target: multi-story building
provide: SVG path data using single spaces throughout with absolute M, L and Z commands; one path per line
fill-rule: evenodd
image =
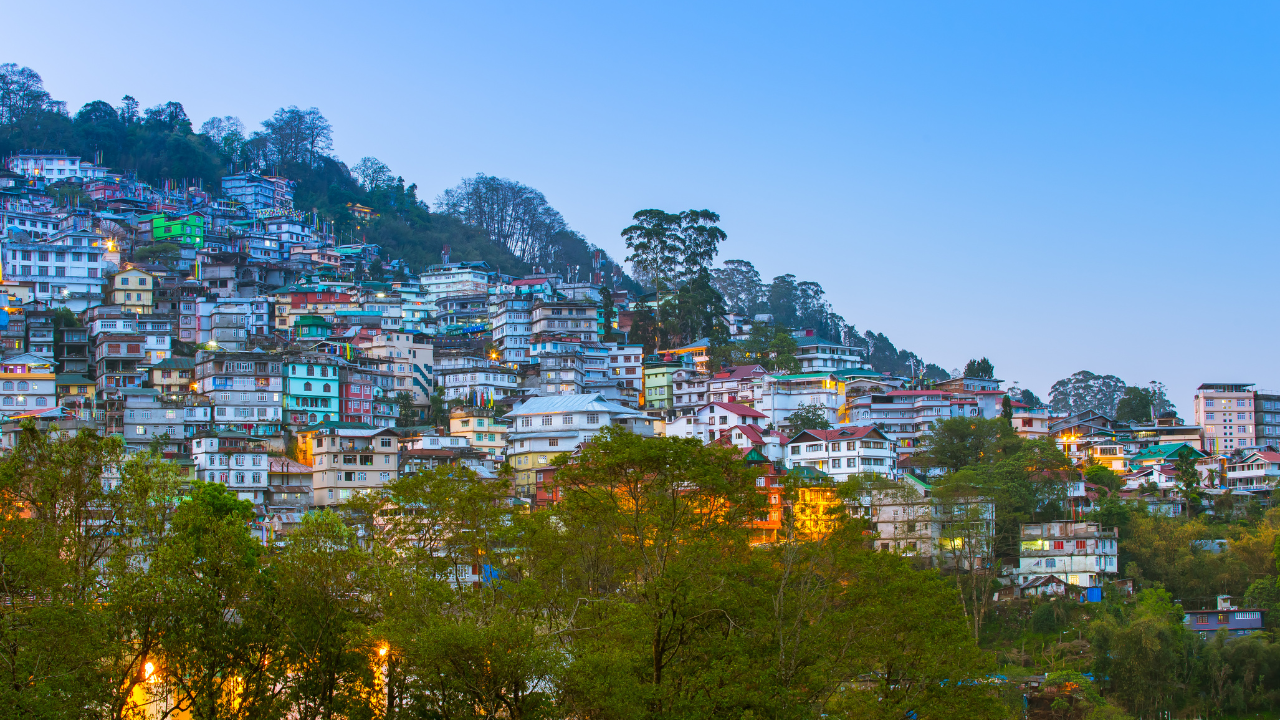
M 863 396 L 853 403 L 857 424 L 874 424 L 904 452 L 916 452 L 920 448 L 922 439 L 932 432 L 932 424 L 951 418 L 953 413 L 970 412 L 976 415 L 977 409 L 952 404 L 950 393 L 933 390 L 896 390 L 882 395 L 878 394 Z
M 1280 449 L 1280 395 L 1260 391 L 1255 393 L 1254 403 L 1255 409 L 1255 440 L 1258 446 L 1269 446 Z
M 507 461 L 515 469 L 517 494 L 532 492 L 536 479 L 536 470 L 547 466 L 556 455 L 572 451 L 579 444 L 591 439 L 604 427 L 619 425 L 639 434 L 653 436 L 653 419 L 630 408 L 607 401 L 597 394 L 532 397 L 504 417 L 511 425 L 507 435 Z
M 1226 487 L 1236 491 L 1247 491 L 1269 495 L 1280 479 L 1280 453 L 1268 451 L 1253 451 L 1246 453 L 1242 459 L 1225 463 L 1223 480 Z
M 897 473 L 897 449 L 895 443 L 874 425 L 862 426 L 847 426 L 824 430 L 804 430 L 791 438 L 787 446 L 785 462 L 788 469 L 803 466 L 811 467 L 831 475 L 835 482 L 844 482 L 850 474 L 871 473 L 894 477 Z
M 610 377 L 624 383 L 626 387 L 643 391 L 644 381 L 643 358 L 643 345 L 629 345 L 625 344 L 609 349 L 609 369 Z
M 146 335 L 103 333 L 96 336 L 94 340 L 94 372 L 97 388 L 100 393 L 112 389 L 140 387 L 146 378 L 146 372 L 141 367 L 146 361 L 147 356 L 144 348 Z
M 69 180 L 80 182 L 93 178 L 104 178 L 107 169 L 82 160 L 79 156 L 71 156 L 63 152 L 44 152 L 23 150 L 5 158 L 5 167 L 12 172 L 31 178 L 42 178 L 49 182 L 55 182 L 59 180 Z
M 1209 453 L 1227 455 L 1243 448 L 1251 448 L 1256 446 L 1257 439 L 1255 435 L 1256 428 L 1254 391 L 1252 383 L 1206 383 L 1199 386 L 1194 397 L 1194 409 L 1196 424 L 1204 428 L 1204 449 Z
M 111 291 L 110 295 L 111 303 L 135 314 L 150 314 L 154 308 L 153 294 L 156 284 L 156 275 L 139 268 L 126 267 L 112 277 Z
M 599 309 L 596 304 L 585 301 L 539 299 L 534 301 L 531 313 L 530 326 L 536 342 L 538 336 L 561 337 L 589 342 L 599 342 Z
M 1043 405 L 1033 407 L 1019 401 L 1011 400 L 1013 414 L 1012 421 L 1015 432 L 1024 439 L 1042 439 L 1048 437 L 1050 420 L 1048 407 Z
M 187 357 L 170 357 L 151 365 L 149 369 L 150 375 L 150 386 L 158 390 L 162 396 L 173 397 L 179 397 L 194 394 L 196 390 L 194 379 L 194 371 L 196 367 L 195 359 Z
M 464 352 L 442 354 L 437 357 L 435 371 L 436 381 L 442 389 L 445 400 L 460 400 L 474 404 L 493 399 L 499 399 L 515 394 L 518 383 L 515 371 L 495 361 Z
M 284 406 L 285 422 L 296 427 L 336 421 L 339 414 L 339 386 L 338 367 L 344 363 L 335 356 L 315 353 L 307 353 L 289 357 L 284 363 Z
M 800 336 L 796 338 L 797 346 L 796 358 L 800 364 L 801 372 L 824 371 L 863 368 L 864 364 L 860 350 L 824 339 L 813 334 L 813 330 L 804 330 Z
M 502 362 L 527 362 L 530 355 L 532 296 L 525 294 L 513 294 L 496 297 L 489 307 L 489 321 L 491 325 L 493 342 L 498 347 Z M 516 283 L 528 282 L 519 279 Z
M 484 261 L 472 262 L 448 263 L 446 250 L 445 262 L 431 266 L 419 276 L 419 283 L 427 311 L 433 314 L 438 312 L 438 304 L 441 299 L 449 296 L 482 293 L 487 293 L 490 285 L 490 279 L 495 273 Z
M 1024 584 L 1043 576 L 1054 575 L 1072 585 L 1082 587 L 1095 587 L 1103 585 L 1106 576 L 1117 574 L 1118 538 L 1115 528 L 1105 528 L 1095 522 L 1056 521 L 1052 522 L 1022 524 L 1021 532 L 1021 549 L 1019 566 L 1016 571 L 1018 582 Z
M 380 489 L 398 477 L 398 434 L 390 428 L 377 428 L 359 423 L 323 422 L 301 429 L 298 434 L 298 447 L 301 454 L 300 460 L 313 468 L 312 488 L 314 505 L 321 507 L 337 505 L 349 500 L 354 494 Z
M 7 417 L 21 415 L 54 407 L 57 400 L 54 366 L 52 359 L 28 353 L 0 359 L 0 414 Z
M 6 237 L 1 244 L 5 268 L 4 280 L 30 284 L 32 299 L 47 303 L 51 307 L 66 307 L 78 312 L 102 301 L 104 292 L 103 257 L 108 248 L 100 246 L 102 239 L 95 233 L 77 230 L 64 230 L 47 239 L 23 239 L 19 237 Z
M 391 373 L 393 378 L 391 397 L 400 392 L 409 392 L 413 394 L 415 405 L 425 405 L 429 400 L 435 385 L 433 366 L 434 358 L 433 349 L 428 336 L 422 333 L 408 333 L 386 332 L 374 336 L 369 344 L 362 345 L 367 357 L 379 361 L 381 369 Z
M 487 330 L 489 326 L 489 297 L 486 292 L 454 295 L 447 295 L 436 300 L 436 311 L 435 316 L 440 326 L 447 331 L 466 333 Z
M 206 430 L 194 434 L 191 440 L 191 452 L 197 479 L 223 484 L 236 493 L 239 499 L 261 502 L 268 485 L 268 451 L 262 439 L 231 430 Z
M 284 381 L 281 377 L 283 365 L 281 357 L 252 352 L 211 352 L 201 351 L 195 360 L 195 390 L 213 405 L 213 422 L 218 430 L 233 430 L 257 437 L 279 435 L 283 425 L 282 413 Z
M 174 215 L 158 214 L 148 216 L 141 219 L 139 234 L 141 240 L 144 236 L 155 243 L 170 243 L 198 250 L 203 247 L 208 224 L 206 216 L 198 211 Z
M 875 546 L 878 550 L 916 557 L 935 567 L 981 567 L 990 562 L 994 549 L 994 503 L 982 496 L 958 497 L 941 500 L 932 491 L 932 485 L 909 473 L 903 475 L 899 482 L 885 484 L 854 500 L 851 514 L 868 519 L 876 533 Z
M 221 182 L 224 196 L 233 201 L 242 205 L 252 212 L 264 211 L 269 214 L 274 210 L 291 208 L 295 183 L 284 178 L 260 175 L 246 172 L 222 177 Z
M 726 368 L 713 374 L 708 383 L 708 400 L 714 402 L 725 402 L 747 404 L 753 404 L 755 399 L 752 393 L 753 386 L 767 373 L 762 365 L 745 365 Z
M 388 398 L 394 395 L 394 377 L 391 372 L 354 364 L 339 366 L 339 409 L 341 421 L 369 424 L 378 427 L 394 427 L 394 414 L 389 419 L 385 408 L 378 407 L 389 403 Z
M 123 388 L 119 392 L 119 402 L 123 402 L 122 435 L 128 449 L 133 452 L 145 450 L 153 443 L 159 442 L 161 451 L 186 453 L 188 440 L 198 431 L 208 429 L 210 407 L 208 401 L 203 398 L 189 396 L 178 398 L 162 395 L 156 388 Z
M 693 368 L 682 368 L 672 373 L 672 405 L 675 417 L 687 416 L 696 414 L 699 408 L 704 406 L 707 401 L 707 392 L 710 376 Z
M 26 330 L 27 352 L 52 360 L 55 358 L 55 328 L 52 314 L 46 310 L 42 312 L 32 312 L 27 315 Z
M 845 416 L 845 383 L 832 371 L 791 374 L 765 374 L 753 383 L 752 393 L 755 407 L 767 415 L 770 423 L 779 426 L 785 425 L 788 418 L 804 405 L 810 406 L 817 405 L 825 410 L 828 422 L 835 424 L 853 422 L 853 418 Z M 857 422 L 865 425 L 860 417 Z
M 449 421 L 449 434 L 454 437 L 467 439 L 469 446 L 486 453 L 500 463 L 505 457 L 507 444 L 506 435 L 509 429 L 508 421 L 502 418 L 494 417 L 492 411 L 479 408 L 458 407 L 451 410 Z
M 581 394 L 584 390 L 586 379 L 583 356 L 576 353 L 543 353 L 538 356 L 536 367 L 540 376 L 539 388 L 540 394 L 553 395 Z
M 692 355 L 687 354 L 679 357 L 668 355 L 651 355 L 644 359 L 644 383 L 643 410 L 652 416 L 657 417 L 670 418 L 674 416 L 674 375 L 678 370 L 694 370 L 694 359 Z
M 89 329 L 82 327 L 64 327 L 56 331 L 54 349 L 58 372 L 72 374 L 87 374 L 89 370 Z

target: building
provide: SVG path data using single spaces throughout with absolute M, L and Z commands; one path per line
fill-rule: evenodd
M 1019 584 L 1024 584 L 1038 576 L 1055 575 L 1078 587 L 1097 587 L 1103 585 L 1106 577 L 1117 573 L 1118 537 L 1115 528 L 1104 528 L 1094 522 L 1055 521 L 1040 523 L 1029 523 L 1021 525 L 1021 548 L 1019 565 L 1016 571 Z
M 213 408 L 213 424 L 220 430 L 233 430 L 255 437 L 280 435 L 283 425 L 282 420 L 284 383 L 282 376 L 283 361 L 280 357 L 257 352 L 238 353 L 201 351 L 195 360 L 194 384 L 197 392 L 209 401 Z
M 918 451 L 925 436 L 930 435 L 934 423 L 946 420 L 963 412 L 977 415 L 977 409 L 951 403 L 951 394 L 935 390 L 895 390 L 887 393 L 862 396 L 853 403 L 855 422 L 860 425 L 874 424 L 888 437 L 894 441 L 902 452 L 911 453 Z
M 1048 438 L 1050 419 L 1048 407 L 1043 405 L 1033 407 L 1016 400 L 1011 402 L 1013 415 L 1012 422 L 1015 431 L 1019 437 L 1034 440 Z
M 0 415 L 11 417 L 54 407 L 57 403 L 56 375 L 54 371 L 54 364 L 51 359 L 28 353 L 0 359 Z
M 707 391 L 710 375 L 692 368 L 682 368 L 675 371 L 671 377 L 674 417 L 688 416 L 696 414 L 699 408 L 707 403 Z
M 643 359 L 643 345 L 619 345 L 609 349 L 609 371 L 610 377 L 624 383 L 627 388 L 635 388 L 642 391 L 644 382 Z
M 536 299 L 531 310 L 530 327 L 536 343 L 539 336 L 556 337 L 595 343 L 599 341 L 599 309 L 596 304 L 585 301 L 542 299 Z
M 4 280 L 8 282 L 30 283 L 31 299 L 42 301 L 53 307 L 66 307 L 78 312 L 102 302 L 104 290 L 104 254 L 108 251 L 102 238 L 95 233 L 75 230 L 57 232 L 52 238 L 36 240 L 11 235 L 0 242 L 4 265 Z
M 492 411 L 479 408 L 458 407 L 451 410 L 449 421 L 449 436 L 467 439 L 471 447 L 486 453 L 500 463 L 505 458 L 507 445 L 507 432 L 511 429 L 506 419 L 493 417 Z
M 602 429 L 611 425 L 622 426 L 643 435 L 653 435 L 653 420 L 630 408 L 606 401 L 598 393 L 531 398 L 506 415 L 505 420 L 510 423 L 507 438 L 507 460 L 516 472 L 515 482 L 517 494 L 533 492 L 537 468 L 547 467 L 558 454 L 572 451 L 578 444 L 588 441 Z
M 1255 447 L 1257 440 L 1253 383 L 1206 383 L 1199 386 L 1194 397 L 1195 424 L 1204 427 L 1204 450 L 1211 454 L 1230 454 L 1239 449 Z
M 1229 641 L 1234 638 L 1264 632 L 1266 609 L 1260 608 L 1239 609 L 1231 605 L 1228 598 L 1224 596 L 1218 599 L 1217 608 L 1201 610 L 1186 610 L 1183 622 L 1189 631 L 1197 633 L 1201 640 L 1211 640 L 1213 635 L 1220 631 L 1225 632 L 1225 639 Z
M 882 552 L 893 552 L 921 559 L 933 567 L 952 567 L 971 568 L 986 565 L 993 552 L 994 524 L 995 516 L 994 503 L 983 497 L 961 497 L 943 500 L 934 494 L 932 485 L 910 473 L 903 473 L 900 480 L 881 483 L 852 501 L 850 511 L 856 516 L 866 519 L 876 534 L 873 547 Z M 801 471 L 820 472 L 812 468 L 798 467 L 790 472 L 795 474 Z
M 753 389 L 754 406 L 767 415 L 770 423 L 780 427 L 787 423 L 787 419 L 804 405 L 816 405 L 824 409 L 828 422 L 835 424 L 854 422 L 845 413 L 845 394 L 846 382 L 833 371 L 791 374 L 765 374 L 756 381 L 760 387 Z
M 865 367 L 860 350 L 821 338 L 813 334 L 796 337 L 797 349 L 795 356 L 800 365 L 801 372 L 826 371 L 846 369 L 859 369 Z M 812 329 L 806 332 L 813 333 Z
M 665 418 L 674 417 L 674 374 L 680 370 L 694 370 L 693 355 L 678 356 L 666 355 L 651 355 L 645 358 L 643 367 L 644 377 L 644 391 L 642 407 L 651 416 Z
M 392 396 L 400 392 L 412 392 L 415 405 L 421 406 L 427 404 L 435 386 L 433 367 L 434 359 L 432 346 L 427 335 L 420 333 L 396 332 L 385 332 L 374 336 L 371 342 L 362 346 L 368 358 L 377 360 L 384 371 L 390 372 L 393 378 Z
M 223 194 L 226 198 L 242 205 L 251 212 L 266 211 L 269 215 L 273 212 L 278 213 L 280 209 L 291 209 L 295 182 L 283 178 L 260 175 L 246 172 L 222 177 L 221 181 Z
M 187 357 L 169 357 L 150 366 L 150 385 L 163 395 L 170 396 L 182 396 L 194 393 L 198 389 L 194 380 L 194 373 L 196 366 L 196 359 Z
M 294 426 L 304 425 L 308 426 L 338 420 L 339 408 L 339 378 L 338 367 L 343 362 L 335 356 L 315 353 L 308 353 L 290 357 L 283 364 L 284 377 L 282 385 L 284 394 L 283 398 L 284 422 Z
M 484 261 L 473 262 L 448 263 L 447 259 L 444 263 L 431 266 L 419 276 L 422 298 L 426 304 L 426 310 L 431 313 L 438 312 L 438 302 L 444 297 L 488 292 L 492 270 Z
M 887 476 L 897 476 L 897 449 L 895 443 L 876 426 L 847 426 L 824 430 L 804 430 L 790 439 L 786 447 L 785 460 L 787 469 L 806 466 L 818 469 L 830 475 L 835 482 L 843 482 L 851 475 L 862 473 L 874 473 Z
M 1225 462 L 1224 474 L 1220 486 L 1239 491 L 1269 495 L 1280 478 L 1280 453 L 1268 451 L 1253 451 L 1245 454 L 1241 460 Z
M 313 469 L 312 482 L 313 504 L 318 507 L 334 506 L 349 500 L 354 494 L 380 489 L 398 477 L 399 463 L 398 432 L 388 428 L 378 428 L 360 423 L 348 423 L 329 421 L 304 427 L 298 431 L 299 460 Z
M 268 454 L 262 439 L 238 432 L 226 430 L 207 430 L 193 434 L 191 441 L 191 452 L 197 479 L 223 484 L 235 493 L 239 499 L 262 503 L 264 497 L 263 493 L 268 490 Z
M 139 268 L 123 269 L 112 277 L 110 300 L 111 304 L 120 306 L 126 310 L 138 314 L 150 314 L 154 307 L 153 293 L 156 279 L 155 275 Z
M 1258 446 L 1269 445 L 1275 447 L 1280 447 L 1280 395 L 1263 392 L 1256 392 L 1254 397 L 1255 415 L 1255 428 L 1254 437 Z
M 86 161 L 82 161 L 80 157 L 67 155 L 65 151 L 57 152 L 41 152 L 37 150 L 21 150 L 5 159 L 5 168 L 12 172 L 17 173 L 29 178 L 42 178 L 47 182 L 55 182 L 59 180 L 68 180 L 79 182 L 94 178 L 102 178 L 106 176 L 106 168 L 100 167 Z
M 763 421 L 767 421 L 767 416 L 751 407 L 734 403 L 715 402 L 704 404 L 691 416 L 673 420 L 668 423 L 668 435 L 680 435 L 698 437 L 705 442 L 711 442 L 729 432 L 729 428 L 741 425 L 761 426 Z

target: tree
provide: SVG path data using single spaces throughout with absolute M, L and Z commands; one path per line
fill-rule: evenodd
M 617 314 L 616 306 L 613 300 L 613 291 L 611 287 L 606 285 L 601 287 L 600 291 L 601 315 L 601 320 L 603 327 L 603 333 L 601 337 L 601 342 L 613 342 L 615 339 L 614 330 Z
M 42 78 L 37 72 L 28 67 L 20 67 L 14 63 L 2 63 L 0 67 L 0 124 L 14 124 L 45 109 L 51 99 L 49 94 L 44 90 Z
M 179 245 L 171 243 L 157 243 L 137 249 L 133 255 L 134 260 L 139 263 L 158 262 L 171 268 L 181 261 L 181 249 Z
M 787 417 L 786 421 L 793 432 L 818 429 L 831 429 L 831 424 L 827 417 L 827 408 L 819 403 L 809 404 L 801 403 L 798 409 L 792 414 Z
M 413 392 L 405 391 L 398 391 L 394 398 L 398 410 L 397 427 L 410 427 L 420 424 L 415 404 Z
M 373 157 L 363 157 L 351 170 L 355 177 L 365 189 L 370 190 L 382 187 L 391 183 L 393 177 L 390 170 L 386 164 Z
M 630 253 L 626 259 L 642 274 L 668 287 L 672 287 L 707 270 L 718 251 L 718 245 L 728 237 L 717 224 L 721 221 L 719 215 L 708 210 L 690 210 L 679 213 L 669 213 L 654 209 L 646 209 L 633 214 L 634 223 L 623 230 L 621 234 Z
M 975 417 L 954 417 L 934 424 L 932 432 L 926 435 L 922 452 L 917 455 L 917 461 L 923 465 L 941 468 L 952 473 L 973 465 L 994 462 L 1006 451 L 1017 445 L 1017 437 L 1010 425 L 1002 419 Z
M 990 360 L 984 357 L 980 360 L 975 360 L 971 359 L 966 365 L 963 372 L 964 377 L 988 379 L 994 379 L 994 369 Z
M 1202 508 L 1201 477 L 1196 466 L 1196 452 L 1188 446 L 1184 446 L 1178 453 L 1174 462 L 1174 467 L 1180 492 L 1185 502 L 1185 509 L 1188 517 L 1195 517 Z
M 271 154 L 270 160 L 276 164 L 293 163 L 314 167 L 327 157 L 332 147 L 332 127 L 316 107 L 301 111 L 296 105 L 276 110 L 271 118 L 262 122 L 266 142 Z
M 1088 371 L 1080 371 L 1065 379 L 1057 381 L 1050 390 L 1050 410 L 1056 414 L 1072 415 L 1087 411 L 1094 411 L 1110 417 L 1114 417 L 1117 405 L 1125 390 L 1126 384 L 1117 377 L 1112 375 L 1100 376 Z
M 1148 389 L 1130 386 L 1125 388 L 1122 396 L 1116 406 L 1115 415 L 1115 421 L 1133 424 L 1153 422 L 1151 393 Z
M 550 253 L 553 236 L 568 228 L 560 213 L 550 206 L 541 192 L 512 180 L 479 174 L 472 178 L 464 179 L 458 186 L 446 190 L 435 202 L 439 210 L 483 231 L 492 242 L 505 247 L 517 257 L 527 262 L 554 262 L 555 258 Z
M 1012 401 L 1008 395 L 1004 395 L 1002 398 L 1002 404 L 1001 417 L 1012 426 L 1013 412 Z
M 795 339 L 788 331 L 779 328 L 771 323 L 757 322 L 752 325 L 751 335 L 741 346 L 745 362 L 752 362 L 762 365 L 766 370 L 785 373 L 798 372 L 800 362 L 794 357 L 798 349 Z
M 178 131 L 184 133 L 190 133 L 192 124 L 180 102 L 170 101 L 163 104 L 157 105 L 147 110 L 143 119 L 144 124 L 151 128 L 166 132 Z
M 760 311 L 765 299 L 764 287 L 759 273 L 750 262 L 743 260 L 724 260 L 723 267 L 711 270 L 712 282 L 715 288 L 725 300 L 726 305 L 729 311 L 743 314 L 749 317 Z

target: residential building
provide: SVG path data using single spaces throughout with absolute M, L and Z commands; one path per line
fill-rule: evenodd
M 306 353 L 288 357 L 283 364 L 284 422 L 294 426 L 311 426 L 319 423 L 336 422 L 339 414 L 339 386 L 338 367 L 343 362 L 335 356 L 316 353 Z M 318 505 L 322 498 L 317 498 Z
M 1194 397 L 1195 424 L 1204 427 L 1204 449 L 1211 454 L 1230 454 L 1239 449 L 1255 447 L 1257 440 L 1253 383 L 1206 383 L 1199 386 Z
M 919 558 L 930 566 L 945 568 L 973 568 L 987 566 L 993 553 L 995 511 L 993 502 L 982 496 L 941 499 L 934 494 L 932 485 L 915 475 L 903 473 L 900 480 L 881 484 L 852 501 L 850 511 L 856 516 L 865 518 L 876 532 L 875 549 Z M 795 467 L 790 473 L 794 475 L 802 470 L 819 471 L 804 467 Z
M 27 352 L 0 360 L 0 415 L 11 417 L 54 407 L 58 403 L 53 360 Z
M 699 408 L 706 404 L 708 397 L 707 389 L 710 376 L 693 368 L 682 368 L 672 373 L 672 405 L 675 417 L 687 416 L 696 414 Z
M 1269 496 L 1280 477 L 1280 453 L 1269 451 L 1252 451 L 1247 453 L 1238 461 L 1226 461 L 1221 486 L 1237 491 L 1246 491 L 1263 494 Z
M 761 376 L 754 384 L 759 387 L 753 387 L 753 406 L 768 415 L 768 422 L 778 427 L 786 425 L 789 417 L 804 405 L 817 405 L 825 411 L 828 422 L 835 424 L 854 422 L 845 412 L 845 393 L 846 383 L 832 371 L 791 374 L 770 373 Z
M 188 437 L 194 436 L 196 431 L 208 429 L 209 422 L 209 405 L 207 400 L 193 397 L 175 398 L 164 396 L 155 388 L 129 387 L 116 390 L 119 396 L 118 402 L 122 403 L 122 418 L 121 433 L 129 452 L 145 451 L 155 442 L 159 442 L 161 451 L 186 453 Z
M 765 414 L 749 406 L 732 403 L 715 402 L 702 404 L 692 416 L 671 420 L 668 424 L 668 435 L 700 437 L 706 444 L 715 440 L 729 432 L 732 427 L 743 425 L 761 426 L 768 419 Z
M 646 413 L 654 417 L 669 418 L 674 417 L 674 374 L 681 369 L 694 370 L 693 355 L 678 356 L 666 355 L 650 355 L 644 359 L 644 393 L 642 407 Z
M 427 404 L 435 386 L 433 367 L 434 360 L 433 349 L 428 336 L 422 333 L 384 332 L 373 337 L 371 343 L 362 345 L 368 358 L 378 360 L 383 370 L 390 372 L 393 378 L 393 395 L 400 392 L 413 393 L 415 406 Z
M 1021 548 L 1019 565 L 1016 571 L 1019 584 L 1027 583 L 1039 576 L 1055 575 L 1078 587 L 1095 587 L 1103 585 L 1106 577 L 1118 573 L 1118 536 L 1115 528 L 1106 528 L 1095 522 L 1054 521 L 1021 525 Z
M 0 243 L 4 264 L 4 281 L 30 284 L 31 299 L 47 303 L 49 307 L 67 307 L 77 312 L 102 302 L 104 289 L 104 258 L 107 248 L 101 246 L 102 238 L 92 231 L 64 230 L 47 239 L 24 239 L 20 236 L 7 236 Z
M 1226 596 L 1219 596 L 1216 609 L 1186 610 L 1183 621 L 1187 630 L 1195 633 L 1204 641 L 1212 640 L 1219 631 L 1224 632 L 1224 639 L 1228 641 L 1240 637 L 1264 632 L 1266 608 L 1248 608 L 1242 609 L 1234 607 Z
M 1255 441 L 1258 446 L 1269 445 L 1280 449 L 1280 394 L 1276 394 L 1259 391 L 1255 393 L 1254 403 L 1255 407 Z
M 239 499 L 262 502 L 268 487 L 268 452 L 263 439 L 231 430 L 205 430 L 194 434 L 191 440 L 191 452 L 197 479 L 222 484 L 235 493 Z
M 518 383 L 515 371 L 508 367 L 466 351 L 443 354 L 436 357 L 435 379 L 442 389 L 445 400 L 461 400 L 474 406 L 514 394 Z
M 468 439 L 470 447 L 486 453 L 500 463 L 505 458 L 507 446 L 506 436 L 510 427 L 508 421 L 502 418 L 494 417 L 492 411 L 481 408 L 458 407 L 451 410 L 449 421 L 449 434 L 454 437 Z
M 644 382 L 643 357 L 643 345 L 619 345 L 609 349 L 609 376 L 624 383 L 625 387 L 632 388 L 642 391 Z
M 951 402 L 951 394 L 935 390 L 895 390 L 884 394 L 876 394 L 859 397 L 854 404 L 857 425 L 874 424 L 893 441 L 902 453 L 915 453 L 921 448 L 923 439 L 932 432 L 933 424 L 950 418 L 961 412 L 978 413 L 976 408 L 966 409 Z
M 599 309 L 597 305 L 588 301 L 537 299 L 532 305 L 530 325 L 534 337 L 533 341 L 537 343 L 539 336 L 556 337 L 592 342 L 599 342 Z
M 144 347 L 147 336 L 135 334 L 118 334 L 105 332 L 94 337 L 94 356 L 96 385 L 99 392 L 112 388 L 141 387 L 146 377 L 146 373 L 142 366 L 147 356 Z
M 353 364 L 339 367 L 339 397 L 341 421 L 370 424 L 376 427 L 394 427 L 395 413 L 389 413 L 385 405 L 393 404 L 392 399 L 395 393 L 394 386 L 394 375 L 389 371 L 380 370 L 373 366 L 365 366 Z
M 280 209 L 288 209 L 292 207 L 292 199 L 295 183 L 284 178 L 265 176 L 247 172 L 222 177 L 221 181 L 223 193 L 225 197 L 243 206 L 251 212 L 265 211 L 269 214 Z
M 533 492 L 537 469 L 547 467 L 558 454 L 572 451 L 581 443 L 589 440 L 605 427 L 616 424 L 642 435 L 653 435 L 653 420 L 633 409 L 607 401 L 597 394 L 533 397 L 504 416 L 510 424 L 507 436 L 507 459 L 516 472 L 515 482 L 517 495 Z
M 188 395 L 196 391 L 194 376 L 197 361 L 193 358 L 183 357 L 169 357 L 149 366 L 150 378 L 150 385 L 159 391 L 161 395 L 173 397 Z
M 258 352 L 212 352 L 202 351 L 196 356 L 194 384 L 197 392 L 213 405 L 213 423 L 220 430 L 233 430 L 257 437 L 280 435 L 283 427 L 284 387 L 282 358 Z M 323 395 L 299 390 L 306 399 Z
M 846 369 L 857 369 L 865 367 L 861 351 L 855 348 L 821 338 L 813 334 L 796 337 L 797 349 L 795 356 L 800 365 L 801 372 L 828 371 Z M 812 333 L 812 330 L 802 331 Z
M 419 276 L 419 283 L 427 311 L 433 314 L 438 312 L 438 302 L 445 297 L 456 295 L 487 293 L 489 288 L 492 269 L 483 261 L 473 262 L 447 263 L 447 259 L 444 263 L 431 266 Z
M 790 439 L 786 447 L 785 456 L 786 467 L 793 468 L 803 466 L 813 467 L 830 475 L 835 482 L 843 482 L 851 475 L 862 473 L 874 473 L 891 477 L 897 475 L 897 449 L 895 443 L 883 432 L 873 425 L 861 426 L 847 426 L 824 430 L 803 430 Z
M 767 374 L 762 365 L 746 365 L 727 368 L 713 374 L 708 382 L 708 395 L 707 400 L 715 402 L 723 402 L 747 404 L 754 404 L 755 399 L 752 393 L 753 385 Z
M 399 471 L 399 433 L 389 428 L 378 428 L 360 423 L 329 421 L 303 427 L 298 433 L 299 460 L 313 468 L 312 489 L 314 506 L 321 507 L 337 505 L 349 500 L 355 494 L 380 489 L 397 478 Z
M 42 178 L 49 182 L 64 180 L 83 182 L 88 179 L 105 177 L 107 169 L 82 160 L 79 156 L 70 156 L 64 152 L 43 152 L 36 150 L 21 150 L 5 158 L 5 168 L 12 172 L 31 178 Z
M 156 276 L 149 272 L 136 268 L 126 268 L 112 276 L 111 293 L 111 303 L 120 306 L 126 310 L 138 314 L 150 314 L 154 308 L 153 293 L 155 286 Z
M 1015 431 L 1019 437 L 1034 440 L 1048 438 L 1050 419 L 1049 409 L 1046 405 L 1031 406 L 1019 401 L 1011 400 L 1013 416 L 1011 420 Z
M 64 327 L 55 332 L 54 355 L 59 373 L 78 374 L 85 374 L 89 372 L 90 353 L 89 348 L 89 328 L 77 327 Z

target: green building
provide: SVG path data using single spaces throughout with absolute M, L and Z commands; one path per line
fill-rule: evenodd
M 175 243 L 197 248 L 203 247 L 206 230 L 206 218 L 197 212 L 178 216 L 169 216 L 161 214 L 152 215 L 148 218 L 151 222 L 152 230 L 151 235 L 154 243 Z
M 340 420 L 338 357 L 321 354 L 308 354 L 286 362 L 283 367 L 284 375 L 284 414 L 290 425 L 298 426 Z
M 294 336 L 300 339 L 321 340 L 329 338 L 332 330 L 332 325 L 323 317 L 319 315 L 302 315 L 295 320 L 293 328 Z

